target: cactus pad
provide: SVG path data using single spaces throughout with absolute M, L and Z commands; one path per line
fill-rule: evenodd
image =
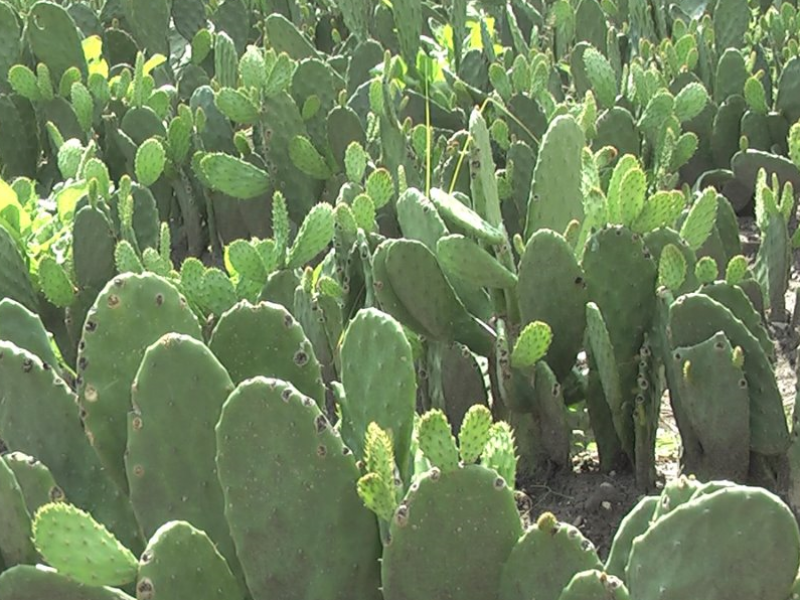
M 555 598 L 578 572 L 593 569 L 603 569 L 593 544 L 582 535 L 576 527 L 565 523 L 559 523 L 551 513 L 544 513 L 516 544 L 504 567 L 499 596 L 500 600 L 526 600 L 530 598 Z
M 87 513 L 69 504 L 60 502 L 45 505 L 38 510 L 35 516 L 33 525 L 34 543 L 44 559 L 61 573 L 80 583 L 96 586 L 111 585 L 122 585 L 132 582 L 136 577 L 137 561 L 134 555 L 117 540 L 107 529 L 97 522 Z M 78 553 L 74 548 L 81 548 Z
M 742 600 L 756 598 L 763 600 L 779 600 L 789 597 L 800 560 L 800 537 L 797 524 L 790 510 L 779 498 L 763 489 L 742 486 L 716 491 L 685 503 L 655 522 L 646 533 L 634 540 L 626 577 L 632 597 L 638 600 L 666 600 L 691 598 L 700 587 L 714 581 L 702 594 L 708 600 Z
M 36 457 L 49 467 L 58 483 L 74 504 L 90 512 L 120 538 L 128 547 L 135 548 L 140 543 L 138 531 L 129 502 L 106 475 L 81 426 L 77 398 L 49 366 L 45 366 L 37 357 L 6 342 L 0 341 L 0 436 L 10 450 L 22 452 Z
M 127 489 L 124 458 L 127 434 L 127 415 L 131 408 L 131 386 L 145 350 L 164 334 L 170 332 L 183 333 L 199 339 L 201 335 L 199 324 L 185 300 L 167 280 L 151 274 L 126 274 L 117 277 L 107 284 L 96 300 L 85 321 L 83 337 L 78 359 L 81 407 L 84 411 L 87 434 L 110 475 L 123 489 Z
M 141 599 L 150 598 L 154 600 L 174 598 L 191 598 L 211 600 L 240 600 L 243 596 L 230 569 L 210 538 L 203 532 L 183 521 L 171 521 L 160 527 L 151 538 L 140 559 L 137 582 L 137 597 Z
M 333 600 L 346 600 L 356 596 L 365 600 L 380 598 L 378 564 L 380 541 L 376 520 L 357 495 L 356 484 L 359 474 L 354 458 L 311 398 L 303 395 L 291 385 L 278 380 L 256 377 L 241 384 L 226 401 L 217 430 L 217 467 L 225 498 L 226 515 L 250 591 L 255 599 L 278 597 L 288 600 L 317 597 Z
M 422 598 L 435 598 L 443 600 L 483 600 L 496 597 L 501 577 L 501 569 L 521 534 L 521 526 L 513 492 L 496 472 L 478 465 L 471 465 L 448 472 L 433 469 L 424 474 L 412 487 L 396 511 L 390 526 L 390 543 L 385 547 L 382 564 L 383 591 L 385 600 L 416 600 Z
M 149 537 L 163 524 L 175 520 L 189 521 L 209 535 L 224 556 L 235 566 L 235 552 L 224 517 L 222 492 L 217 479 L 215 462 L 216 444 L 214 430 L 224 402 L 235 387 L 220 363 L 203 343 L 185 335 L 168 333 L 146 350 L 132 387 L 132 413 L 129 418 L 126 464 L 132 504 L 145 535 Z M 175 426 L 181 427 L 181 437 L 173 436 Z
M 44 598 L 58 598 L 62 600 L 135 600 L 122 591 L 114 588 L 87 586 L 74 581 L 59 573 L 41 566 L 21 565 L 0 574 L 0 600 L 40 600 Z
M 59 364 L 50 342 L 49 336 L 39 316 L 11 298 L 3 298 L 0 302 L 0 339 L 8 341 L 20 348 L 38 356 L 43 362 L 54 367 Z
M 9 568 L 19 564 L 35 564 L 39 558 L 31 540 L 32 530 L 30 514 L 27 507 L 23 493 L 13 472 L 5 461 L 0 458 L 0 560 Z
M 411 347 L 401 326 L 394 318 L 373 308 L 360 310 L 351 321 L 343 338 L 340 354 L 341 358 L 341 380 L 347 396 L 342 404 L 342 436 L 358 458 L 363 456 L 365 434 L 370 423 L 374 422 L 391 433 L 395 456 L 403 478 L 409 475 L 411 455 L 410 449 L 416 403 L 416 375 Z M 390 386 L 386 385 L 387 379 L 392 382 Z
M 225 368 L 235 384 L 258 375 L 285 379 L 322 406 L 325 395 L 320 366 L 301 326 L 283 306 L 269 302 L 263 302 L 253 305 L 246 301 L 241 301 L 221 316 L 209 342 L 209 346 Z

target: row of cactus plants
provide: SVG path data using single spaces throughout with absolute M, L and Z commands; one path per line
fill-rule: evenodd
M 793 5 L 753 6 L 742 0 L 688 6 L 641 0 L 495 4 L 395 0 L 392 4 L 166 0 L 54 3 L 0 2 L 0 114 L 0 437 L 7 446 L 0 554 L 8 571 L 0 577 L 0 597 L 206 595 L 210 597 L 563 598 L 684 596 L 710 577 L 724 579 L 711 596 L 787 600 L 798 566 L 797 526 L 775 495 L 742 484 L 763 484 L 800 505 L 797 421 L 789 429 L 776 379 L 768 319 L 785 320 L 791 249 L 797 245 L 794 189 L 800 182 L 798 17 Z M 577 531 L 546 514 L 524 535 L 514 503 L 515 478 L 538 479 L 570 466 L 574 420 L 587 412 L 603 470 L 632 470 L 642 491 L 654 492 L 656 435 L 665 390 L 681 433 L 683 469 L 709 484 L 683 479 L 637 506 L 623 525 L 606 565 Z M 735 213 L 752 210 L 763 242 L 752 264 L 742 254 Z M 760 547 L 764 566 L 730 575 L 743 547 L 723 541 L 746 536 Z M 90 568 L 69 556 L 72 542 L 86 545 Z M 732 528 L 720 515 L 758 515 Z M 670 543 L 688 549 L 663 565 Z
M 726 481 L 703 483 L 685 476 L 667 485 L 659 496 L 645 496 L 622 522 L 605 563 L 577 528 L 545 513 L 524 529 L 514 491 L 516 462 L 514 432 L 481 404 L 467 409 L 456 435 L 442 410 L 433 409 L 416 418 L 412 350 L 399 323 L 376 308 L 361 309 L 347 329 L 342 347 L 343 371 L 341 418 L 336 426 L 325 417 L 321 370 L 309 341 L 289 312 L 275 303 L 239 303 L 222 316 L 207 341 L 188 303 L 171 283 L 156 274 L 125 274 L 109 282 L 88 314 L 81 346 L 79 395 L 60 377 L 45 329 L 34 313 L 7 298 L 0 303 L 3 324 L 16 314 L 28 324 L 0 343 L 0 433 L 12 451 L 0 458 L 0 554 L 5 569 L 0 576 L 0 599 L 38 597 L 146 599 L 189 595 L 200 598 L 497 598 L 501 600 L 523 598 L 680 598 L 712 578 L 706 597 L 789 600 L 800 564 L 800 531 L 790 509 L 771 492 Z M 381 371 L 355 368 L 368 355 Z M 247 339 L 270 340 L 257 347 Z

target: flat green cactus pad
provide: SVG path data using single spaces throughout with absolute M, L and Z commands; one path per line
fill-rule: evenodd
M 107 529 L 97 522 L 87 513 L 69 504 L 60 502 L 45 505 L 37 511 L 33 525 L 33 537 L 36 547 L 48 564 L 56 568 L 58 572 L 78 582 L 93 586 L 114 585 L 123 585 L 131 582 L 135 579 L 137 568 L 137 560 L 130 550 L 124 547 Z

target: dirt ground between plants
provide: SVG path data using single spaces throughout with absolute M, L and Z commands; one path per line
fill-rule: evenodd
M 622 519 L 643 496 L 636 487 L 633 475 L 626 473 L 601 473 L 596 453 L 587 451 L 574 456 L 572 472 L 557 473 L 545 484 L 530 484 L 523 481 L 517 483 L 525 495 L 519 501 L 520 509 L 526 521 L 534 522 L 542 512 L 551 511 L 559 520 L 576 526 L 594 543 L 602 559 L 607 557 L 613 537 Z M 795 370 L 799 337 L 796 325 L 791 318 L 795 311 L 796 295 L 800 285 L 800 251 L 795 251 L 786 299 L 787 319 L 769 322 L 769 330 L 775 342 L 776 352 L 776 375 L 786 411 L 789 416 L 794 405 L 796 380 Z M 672 414 L 667 391 L 662 401 L 661 415 L 656 452 L 656 462 L 659 488 L 680 475 L 680 436 Z M 758 232 L 753 217 L 740 217 L 740 237 L 744 253 L 750 261 L 754 260 L 759 244 Z

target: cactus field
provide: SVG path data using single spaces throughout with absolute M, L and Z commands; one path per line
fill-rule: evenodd
M 800 9 L 797 0 L 0 0 L 0 600 L 800 600 L 800 301 Z

